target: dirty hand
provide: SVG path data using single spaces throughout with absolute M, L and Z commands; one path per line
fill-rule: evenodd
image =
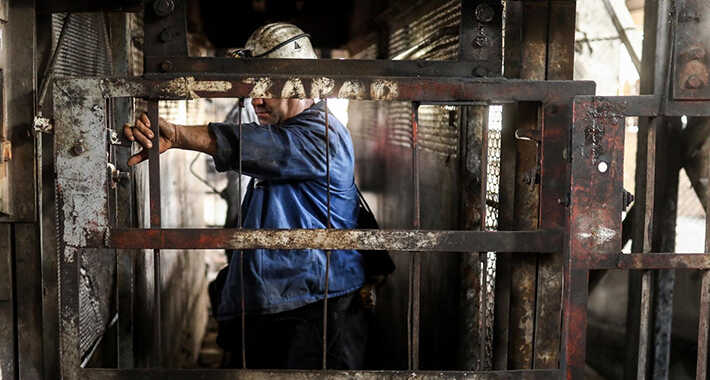
M 137 141 L 143 148 L 141 151 L 129 158 L 127 165 L 132 166 L 149 158 L 149 151 L 152 146 L 151 138 L 155 137 L 151 129 L 150 122 L 146 114 L 142 113 L 136 120 L 135 125 L 125 124 L 123 128 L 123 132 L 127 139 L 131 141 Z M 159 149 L 160 153 L 177 146 L 177 129 L 176 125 L 172 124 L 161 118 L 160 117 L 159 122 L 160 137 L 159 135 Z

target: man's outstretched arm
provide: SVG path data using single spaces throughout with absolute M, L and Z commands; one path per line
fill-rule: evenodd
M 216 153 L 216 138 L 209 130 L 208 125 L 201 125 L 187 126 L 172 124 L 161 118 L 159 120 L 159 129 L 160 133 L 159 142 L 160 153 L 172 148 L 184 149 L 197 151 L 213 155 Z M 123 129 L 124 135 L 131 141 L 136 141 L 141 145 L 143 149 L 128 160 L 128 165 L 132 166 L 149 158 L 149 149 L 153 147 L 151 140 L 154 136 L 150 126 L 150 121 L 144 112 L 136 119 L 135 125 L 125 124 Z

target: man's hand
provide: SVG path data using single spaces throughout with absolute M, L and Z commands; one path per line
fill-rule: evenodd
M 123 130 L 125 136 L 131 141 L 137 141 L 143 148 L 141 151 L 129 158 L 127 165 L 132 166 L 149 158 L 149 151 L 152 147 L 151 139 L 155 136 L 150 126 L 150 121 L 146 114 L 142 113 L 136 120 L 135 125 L 125 124 Z M 159 151 L 162 153 L 167 150 L 178 146 L 178 140 L 177 126 L 161 118 L 159 120 L 159 129 L 160 133 L 159 140 Z

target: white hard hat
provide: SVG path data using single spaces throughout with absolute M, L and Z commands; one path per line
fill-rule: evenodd
M 247 41 L 244 49 L 238 49 L 231 54 L 236 57 L 289 58 L 316 59 L 317 57 L 310 41 L 310 36 L 293 24 L 279 22 L 265 25 L 254 31 Z

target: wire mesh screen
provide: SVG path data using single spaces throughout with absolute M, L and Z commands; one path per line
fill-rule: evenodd
M 487 174 L 486 195 L 485 230 L 498 230 L 499 208 L 500 160 L 502 119 L 502 106 L 489 106 L 488 125 L 487 131 L 488 137 L 487 165 L 486 169 Z M 485 339 L 482 356 L 482 364 L 484 369 L 491 369 L 493 365 L 493 340 L 496 272 L 496 254 L 488 251 L 481 259 L 481 274 L 482 288 L 481 307 L 485 308 L 485 315 L 482 328 Z

